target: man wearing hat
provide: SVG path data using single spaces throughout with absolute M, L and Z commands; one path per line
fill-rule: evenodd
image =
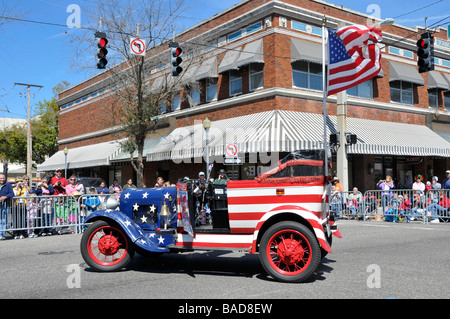
M 50 182 L 53 187 L 53 188 L 55 191 L 54 195 L 65 194 L 65 189 L 68 184 L 68 182 L 66 178 L 62 177 L 62 170 L 59 168 L 58 167 L 55 171 L 55 176 L 51 178 Z
M 218 178 L 214 181 L 214 184 L 219 185 L 226 185 L 228 180 L 230 180 L 226 175 L 226 171 L 224 169 L 220 169 Z
M 442 183 L 443 189 L 450 189 L 450 170 L 447 170 L 446 173 L 446 177 L 443 181 L 443 185 Z

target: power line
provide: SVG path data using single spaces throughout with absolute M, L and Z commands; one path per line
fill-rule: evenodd
M 418 11 L 424 9 L 441 2 L 445 0 L 440 0 L 438 1 L 437 1 L 422 7 L 411 11 L 397 16 L 392 18 L 394 19 L 405 16 Z

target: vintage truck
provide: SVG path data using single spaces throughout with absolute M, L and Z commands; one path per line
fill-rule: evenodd
M 135 254 L 157 256 L 162 253 L 184 252 L 195 250 L 221 250 L 244 251 L 252 254 L 259 253 L 261 263 L 266 272 L 276 280 L 287 282 L 303 282 L 313 275 L 323 257 L 331 251 L 332 235 L 341 236 L 329 212 L 328 195 L 330 178 L 324 175 L 324 151 L 303 151 L 292 153 L 278 162 L 277 166 L 253 180 L 229 180 L 226 185 L 216 185 L 212 183 L 201 185 L 195 180 L 178 183 L 176 187 L 129 189 L 121 193 L 120 204 L 109 203 L 106 210 L 97 211 L 87 216 L 86 223 L 90 225 L 84 232 L 81 242 L 82 257 L 92 269 L 103 272 L 114 271 L 125 268 Z

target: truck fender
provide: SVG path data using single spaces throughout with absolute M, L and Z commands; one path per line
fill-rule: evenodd
M 85 219 L 86 224 L 92 220 L 96 220 L 101 219 L 105 220 L 109 219 L 114 221 L 119 224 L 133 243 L 142 248 L 149 251 L 156 252 L 167 252 L 169 251 L 167 247 L 161 247 L 156 243 L 157 239 L 153 236 L 147 232 L 144 232 L 140 226 L 134 222 L 125 214 L 119 211 L 107 209 L 108 210 L 102 210 L 96 211 L 92 213 Z
M 322 225 L 322 220 L 318 218 L 315 214 L 308 210 L 296 205 L 284 205 L 275 208 L 271 210 L 262 216 L 257 225 L 254 235 L 253 240 L 252 253 L 255 253 L 256 249 L 257 240 L 259 231 L 264 223 L 273 216 L 278 214 L 285 213 L 290 213 L 297 214 L 308 222 L 312 228 L 315 235 L 318 241 L 320 246 L 326 251 L 331 254 L 332 250 L 326 239 L 325 231 Z

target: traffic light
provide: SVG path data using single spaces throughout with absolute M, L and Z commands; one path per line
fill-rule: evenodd
M 337 133 L 331 134 L 330 135 L 330 143 L 331 145 L 335 145 L 339 144 L 340 137 L 340 133 L 338 131 Z
M 434 37 L 431 36 L 431 32 L 426 32 L 421 35 L 421 39 L 417 40 L 417 52 L 418 60 L 417 65 L 420 73 L 426 72 L 434 70 Z
M 169 42 L 170 51 L 170 55 L 171 59 L 170 63 L 171 67 L 171 72 L 172 76 L 179 76 L 182 71 L 183 71 L 182 67 L 180 67 L 181 62 L 182 64 L 182 58 L 179 56 L 182 54 L 182 50 L 176 42 L 171 42 L 170 44 Z
M 349 145 L 356 144 L 357 142 L 357 135 L 348 133 L 346 135 L 347 144 Z
M 108 41 L 106 38 L 106 34 L 103 32 L 96 32 L 95 35 L 97 43 L 97 47 L 98 47 L 96 58 L 97 62 L 97 68 L 100 69 L 105 69 L 106 66 L 108 61 L 107 61 L 106 57 L 108 53 L 108 51 L 106 48 Z

